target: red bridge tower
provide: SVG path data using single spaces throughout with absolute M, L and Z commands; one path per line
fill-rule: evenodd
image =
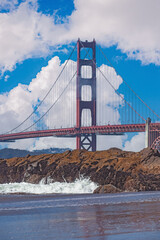
M 82 112 L 85 108 L 86 109 L 90 110 L 91 120 L 91 126 L 95 126 L 96 124 L 96 43 L 94 39 L 92 43 L 87 41 L 83 42 L 79 39 L 77 42 L 77 72 L 76 93 L 76 126 L 79 130 L 81 128 L 82 118 Z M 76 138 L 77 149 L 84 149 L 94 151 L 96 151 L 96 135 L 94 134 L 82 134 L 84 135 L 79 134 Z M 90 86 L 91 94 L 91 99 L 86 101 L 82 99 L 82 87 L 89 86 Z M 91 69 L 91 78 L 84 78 L 82 75 L 82 68 L 83 66 L 90 67 Z M 92 49 L 92 54 L 91 59 L 81 58 L 82 56 L 81 51 L 82 53 L 82 49 L 85 49 L 86 54 L 85 54 L 87 57 L 87 51 L 88 49 Z

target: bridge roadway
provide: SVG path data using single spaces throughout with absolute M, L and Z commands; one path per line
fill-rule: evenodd
M 23 132 L 6 134 L 1 134 L 0 137 L 0 142 L 8 142 L 21 139 L 34 138 L 47 137 L 51 136 L 58 137 L 75 137 L 79 135 L 82 135 L 95 133 L 97 135 L 120 135 L 129 132 L 145 132 L 145 123 L 141 123 L 143 124 L 129 124 L 113 125 L 93 126 L 82 127 L 78 129 L 78 128 L 75 127 L 71 128 L 62 128 L 58 129 L 42 130 Z M 160 123 L 151 123 L 150 126 L 150 131 L 155 131 L 159 129 L 160 131 Z

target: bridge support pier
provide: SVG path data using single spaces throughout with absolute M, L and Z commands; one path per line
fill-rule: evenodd
M 156 138 L 160 136 L 160 131 L 155 127 L 151 126 L 151 119 L 149 118 L 148 117 L 146 121 L 145 132 L 145 147 L 148 148 L 146 147 L 151 147 Z
M 86 109 L 90 111 L 91 122 L 91 126 L 95 126 L 96 124 L 96 64 L 95 66 L 96 60 L 96 44 L 95 39 L 92 43 L 87 41 L 83 42 L 79 39 L 77 43 L 77 72 L 76 93 L 76 126 L 79 130 L 80 129 L 82 124 L 82 111 Z M 76 138 L 77 149 L 84 149 L 92 151 L 96 151 L 96 136 L 95 134 L 91 134 L 87 133 L 89 134 L 78 135 Z M 91 99 L 87 100 L 87 101 L 82 98 L 82 88 L 85 88 L 87 85 L 90 90 L 91 94 Z M 90 68 L 91 70 L 91 75 L 89 79 L 87 75 L 84 77 L 82 73 L 82 68 L 86 67 L 84 68 Z M 87 49 L 92 49 L 92 56 L 89 56 L 89 59 L 87 59 Z M 81 57 L 81 50 L 85 48 L 85 57 L 83 60 Z
M 151 146 L 150 139 L 150 127 L 151 119 L 149 118 L 147 118 L 145 128 L 145 148 L 150 147 Z

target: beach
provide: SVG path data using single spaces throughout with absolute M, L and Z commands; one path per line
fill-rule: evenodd
M 160 236 L 160 192 L 143 192 L 139 193 L 132 193 L 104 194 L 99 195 L 93 194 L 50 194 L 46 195 L 20 194 L 14 194 L 0 195 L 0 239 L 5 240 L 48 240 L 52 239 L 57 240 L 63 239 L 68 240 L 84 239 L 103 240 L 138 239 L 142 239 L 149 240 L 154 239 L 158 240 Z

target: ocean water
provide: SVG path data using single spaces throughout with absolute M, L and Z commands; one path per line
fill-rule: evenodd
M 101 195 L 89 193 L 73 194 L 64 193 L 40 194 L 41 190 L 36 194 L 28 194 L 29 189 L 26 194 L 10 194 L 9 189 L 5 191 L 6 186 L 1 186 L 1 191 L 6 194 L 0 194 L 0 240 L 62 240 L 85 240 L 132 240 L 134 239 L 139 240 L 143 239 L 148 240 L 160 240 L 160 192 L 121 193 L 115 194 L 105 194 Z M 83 179 L 77 183 L 82 186 L 78 189 L 86 189 L 86 186 L 90 186 L 87 191 L 91 191 L 96 186 L 93 187 L 90 180 Z M 17 189 L 21 190 L 30 188 L 30 186 L 26 187 L 24 183 L 19 183 L 21 184 L 10 185 L 10 189 L 16 189 L 12 193 Z M 68 191 L 71 188 L 67 184 L 68 188 L 62 192 Z M 42 185 L 46 185 L 42 183 L 36 186 Z M 32 192 L 33 190 L 33 186 L 31 186 Z M 72 190 L 74 189 L 72 184 Z M 83 184 L 80 183 L 82 180 Z

